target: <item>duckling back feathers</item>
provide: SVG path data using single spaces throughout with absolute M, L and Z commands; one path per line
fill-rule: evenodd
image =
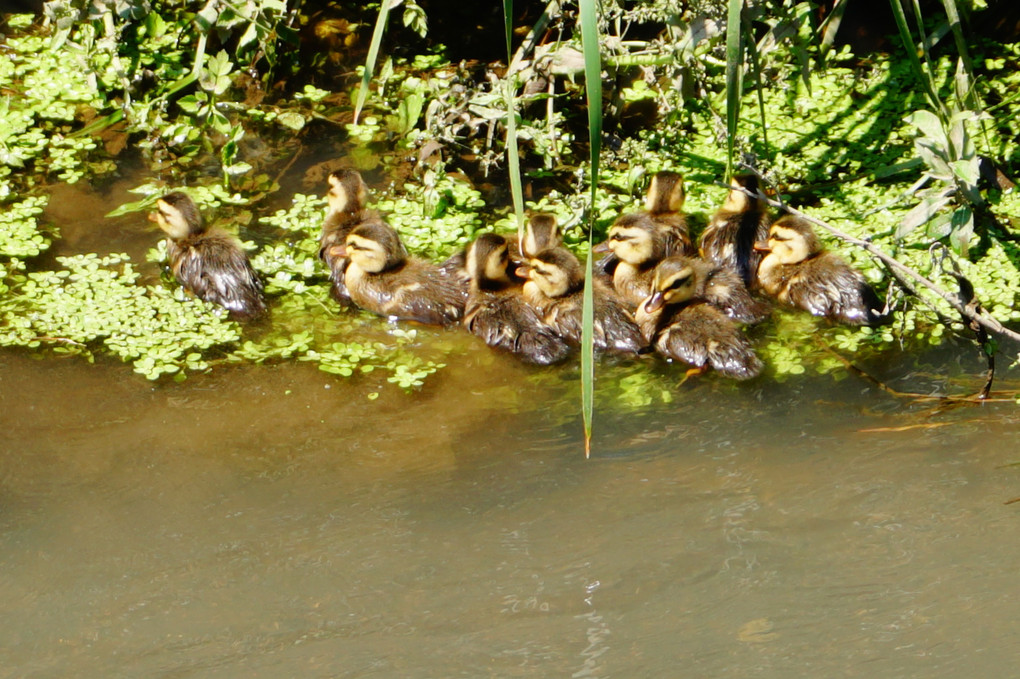
M 223 306 L 240 320 L 253 319 L 267 311 L 262 282 L 235 238 L 219 230 L 207 228 L 195 203 L 183 192 L 173 192 L 157 200 L 157 211 L 152 218 L 168 235 L 167 250 L 170 269 L 176 279 L 187 291 L 205 301 Z

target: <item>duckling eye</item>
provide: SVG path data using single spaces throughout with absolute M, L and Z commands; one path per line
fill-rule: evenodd
M 688 284 L 690 280 L 690 275 L 686 276 L 683 276 L 676 279 L 669 285 L 670 289 L 678 289 Z

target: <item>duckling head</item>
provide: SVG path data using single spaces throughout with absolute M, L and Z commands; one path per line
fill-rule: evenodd
M 348 257 L 351 263 L 367 273 L 379 273 L 397 267 L 407 260 L 407 252 L 397 233 L 392 227 L 381 221 L 371 221 L 357 225 L 347 236 L 343 250 L 339 255 Z
M 157 200 L 157 210 L 149 215 L 149 220 L 155 222 L 172 240 L 179 240 L 202 233 L 207 229 L 201 214 L 193 200 L 187 194 L 178 191 L 169 193 Z
M 510 284 L 508 242 L 503 236 L 493 233 L 483 233 L 469 246 L 466 257 L 466 269 L 473 284 L 480 288 L 500 287 Z
M 644 204 L 646 211 L 653 214 L 672 213 L 679 212 L 683 207 L 685 200 L 685 193 L 683 176 L 679 173 L 671 171 L 662 171 L 652 176 L 648 187 Z
M 329 188 L 327 195 L 328 206 L 331 213 L 346 213 L 351 214 L 356 213 L 364 209 L 368 201 L 368 188 L 360 174 L 355 170 L 346 169 L 331 173 L 328 178 Z
M 649 314 L 654 314 L 667 305 L 684 303 L 694 297 L 698 286 L 698 270 L 692 261 L 685 257 L 678 256 L 666 258 L 658 264 L 655 270 L 652 286 L 652 293 L 643 303 L 644 311 Z
M 611 227 L 606 245 L 619 259 L 634 266 L 638 266 L 661 259 L 665 252 L 665 243 L 656 225 L 647 214 L 635 213 L 620 217 Z
M 578 259 L 568 249 L 561 247 L 557 247 L 537 254 L 530 258 L 527 276 L 538 288 L 546 298 L 557 298 L 582 289 L 584 285 L 584 274 Z
M 530 217 L 526 226 L 524 240 L 522 244 L 523 255 L 531 257 L 538 253 L 558 246 L 561 242 L 561 237 L 555 216 L 547 213 L 534 213 Z
M 800 263 L 821 252 L 823 248 L 821 243 L 810 224 L 806 221 L 791 215 L 787 215 L 779 219 L 771 226 L 767 243 L 755 243 L 755 249 L 761 252 L 768 253 L 768 257 L 779 264 L 788 265 Z
M 732 212 L 744 212 L 756 209 L 760 203 L 760 199 L 754 196 L 759 192 L 759 182 L 757 176 L 753 174 L 736 174 L 730 180 L 731 189 L 721 209 Z M 748 195 L 744 191 L 748 192 L 753 195 Z

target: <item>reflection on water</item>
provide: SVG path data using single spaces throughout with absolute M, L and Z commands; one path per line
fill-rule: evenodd
M 939 410 L 902 403 L 855 379 L 739 385 L 705 377 L 678 388 L 673 403 L 628 412 L 601 411 L 593 460 L 582 458 L 570 367 L 561 381 L 533 380 L 535 372 L 466 341 L 462 359 L 413 396 L 385 388 L 376 402 L 364 397 L 374 386 L 344 382 L 303 366 L 229 370 L 177 384 L 150 385 L 124 368 L 0 355 L 0 597 L 5 603 L 1 676 L 348 677 L 1007 676 L 1017 661 L 1011 628 L 1015 616 L 1016 506 L 1003 503 L 1020 494 L 1017 414 L 1012 404 Z

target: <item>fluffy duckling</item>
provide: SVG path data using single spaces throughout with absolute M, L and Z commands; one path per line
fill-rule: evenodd
M 581 343 L 584 275 L 580 262 L 570 251 L 561 246 L 536 253 L 529 259 L 529 266 L 520 271 L 529 279 L 524 285 L 524 297 L 539 313 L 544 323 L 573 345 Z M 596 278 L 593 282 L 593 339 L 596 349 L 638 354 L 645 346 L 641 333 L 613 290 Z
M 612 277 L 613 287 L 620 298 L 629 308 L 633 308 L 650 294 L 654 269 L 661 260 L 671 253 L 667 240 L 647 213 L 634 213 L 619 218 L 610 228 L 607 241 L 593 249 L 597 252 L 608 251 L 618 260 L 613 270 Z
M 735 323 L 721 311 L 696 295 L 703 284 L 699 279 L 700 270 L 685 257 L 671 257 L 662 261 L 655 269 L 652 294 L 638 306 L 635 318 L 645 338 L 662 355 L 687 362 L 696 368 L 691 372 L 702 372 L 708 365 L 724 375 L 737 379 L 748 379 L 759 375 L 763 365 Z
M 168 235 L 167 248 L 170 269 L 178 282 L 190 293 L 205 301 L 220 305 L 228 310 L 232 316 L 240 320 L 249 320 L 265 313 L 267 308 L 263 292 L 263 284 L 236 239 L 222 231 L 208 228 L 193 200 L 183 192 L 172 192 L 157 200 L 157 210 L 149 215 L 149 219 L 157 224 Z
M 669 171 L 662 171 L 652 176 L 645 197 L 644 210 L 623 215 L 611 226 L 608 240 L 595 247 L 595 252 L 612 252 L 596 264 L 597 273 L 606 278 L 614 278 L 618 262 L 622 259 L 613 247 L 613 226 L 628 230 L 635 224 L 640 224 L 641 228 L 650 229 L 654 227 L 658 243 L 662 249 L 662 254 L 655 261 L 642 260 L 649 272 L 662 257 L 674 255 L 694 255 L 697 251 L 691 240 L 686 216 L 681 212 L 686 197 L 682 175 Z M 648 295 L 646 290 L 633 304 Z
M 320 237 L 319 257 L 330 269 L 331 293 L 334 299 L 342 303 L 350 303 L 350 297 L 345 284 L 344 277 L 348 262 L 347 258 L 337 254 L 346 241 L 347 236 L 353 228 L 359 224 L 379 219 L 377 213 L 367 208 L 368 188 L 360 174 L 354 170 L 341 170 L 330 174 L 328 178 L 329 188 L 327 195 L 328 206 Z
M 569 344 L 543 323 L 536 310 L 527 304 L 523 296 L 522 280 L 516 276 L 510 256 L 510 241 L 502 235 L 487 233 L 479 236 L 468 249 L 466 255 L 466 267 L 471 283 L 463 321 L 468 330 L 484 340 L 488 345 L 509 351 L 530 362 L 545 365 L 555 363 L 567 357 L 570 352 Z
M 697 257 L 677 257 L 686 260 L 687 264 L 696 270 L 696 288 L 693 296 L 703 300 L 719 309 L 732 319 L 740 323 L 753 324 L 760 322 L 766 318 L 769 312 L 769 304 L 754 298 L 749 292 L 737 273 L 731 269 L 713 264 Z
M 347 236 L 343 246 L 333 248 L 338 256 L 349 259 L 344 278 L 346 287 L 351 299 L 357 306 L 380 315 L 435 325 L 449 325 L 461 321 L 467 293 L 466 286 L 454 278 L 443 274 L 438 267 L 426 261 L 409 256 L 396 231 L 383 221 L 376 219 L 356 225 Z
M 746 195 L 743 190 L 757 195 L 760 183 L 754 174 L 734 175 L 731 181 L 731 189 L 723 205 L 713 216 L 702 234 L 699 245 L 702 258 L 736 271 L 748 288 L 753 287 L 756 271 L 761 255 L 754 250 L 755 243 L 766 240 L 771 219 L 767 216 L 767 207 L 762 199 Z
M 524 239 L 520 242 L 516 236 L 503 236 L 508 244 L 508 255 L 515 267 L 524 264 L 524 259 L 538 252 L 560 245 L 561 241 L 561 236 L 555 216 L 547 213 L 533 213 L 525 224 Z M 456 253 L 440 264 L 440 268 L 446 273 L 460 277 L 463 281 L 470 281 L 471 277 L 470 273 L 467 269 L 467 249 Z
M 767 242 L 756 244 L 755 249 L 765 254 L 759 265 L 757 277 L 759 286 L 767 293 L 783 303 L 803 309 L 817 316 L 824 316 L 839 322 L 852 325 L 877 325 L 887 320 L 882 313 L 884 306 L 861 273 L 851 267 L 837 255 L 824 250 L 809 222 L 789 214 L 772 223 Z
M 652 176 L 647 191 L 644 204 L 645 210 L 667 238 L 667 249 L 670 255 L 675 254 L 694 255 L 697 251 L 691 240 L 688 222 L 682 210 L 686 197 L 683 176 L 679 173 L 671 171 L 661 171 Z
M 547 213 L 533 213 L 529 218 L 525 226 L 524 239 L 521 243 L 521 252 L 525 258 L 530 258 L 543 251 L 558 247 L 562 242 L 562 238 L 555 215 Z

